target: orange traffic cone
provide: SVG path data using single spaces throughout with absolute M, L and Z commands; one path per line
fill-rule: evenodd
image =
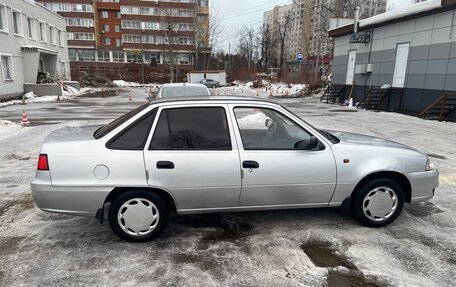
M 258 98 L 259 94 L 259 90 L 257 89 L 256 97 L 257 96 Z
M 241 93 L 244 93 L 243 88 L 241 88 Z
M 30 121 L 28 119 L 25 111 L 22 112 L 22 117 L 21 124 L 24 126 L 26 126 L 30 124 Z
M 128 100 L 131 101 L 132 101 L 132 97 L 130 93 L 129 96 Z
M 60 95 L 58 95 L 56 99 L 56 101 L 60 101 Z
M 288 88 L 285 92 L 285 96 L 288 96 L 289 92 L 288 93 Z
M 269 97 L 272 98 L 273 97 L 272 88 L 270 91 Z

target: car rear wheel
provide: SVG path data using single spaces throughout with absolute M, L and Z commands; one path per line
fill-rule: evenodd
M 401 213 L 404 203 L 404 192 L 402 187 L 396 182 L 387 178 L 381 178 L 379 179 L 375 179 L 363 185 L 353 198 L 351 207 L 354 217 L 362 224 L 369 227 L 380 227 L 388 225 L 396 219 Z
M 109 210 L 109 221 L 112 231 L 122 239 L 133 242 L 143 242 L 151 240 L 159 235 L 163 231 L 167 224 L 169 216 L 168 208 L 162 198 L 154 193 L 138 190 L 132 190 L 120 194 L 112 203 Z
M 210 87 L 212 88 L 216 88 L 218 87 L 214 84 Z

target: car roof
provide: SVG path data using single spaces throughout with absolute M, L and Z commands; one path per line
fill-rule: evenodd
M 162 87 L 207 87 L 203 85 L 198 83 L 166 83 L 168 84 L 164 84 L 160 87 L 164 88 Z
M 211 101 L 218 102 L 216 101 L 227 102 L 237 102 L 241 101 L 250 102 L 254 101 L 260 103 L 272 103 L 277 105 L 278 104 L 267 99 L 255 97 L 241 96 L 211 96 L 203 95 L 196 97 L 179 97 L 161 98 L 150 102 L 150 104 L 174 103 L 181 102 L 194 102 L 207 101 Z

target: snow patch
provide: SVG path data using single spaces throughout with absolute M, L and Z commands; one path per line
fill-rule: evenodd
M 136 82 L 127 82 L 123 80 L 114 80 L 113 83 L 116 87 L 153 87 L 160 86 L 160 84 L 155 83 L 143 84 Z

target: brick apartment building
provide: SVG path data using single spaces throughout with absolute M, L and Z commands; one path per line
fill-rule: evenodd
M 147 82 L 156 81 L 182 81 L 189 70 L 198 69 L 200 65 L 198 59 L 203 59 L 202 55 L 211 51 L 208 44 L 209 0 L 96 0 L 36 0 L 45 6 L 65 17 L 72 79 L 76 80 L 87 74 L 100 74 L 113 79 L 123 79 L 129 81 Z

